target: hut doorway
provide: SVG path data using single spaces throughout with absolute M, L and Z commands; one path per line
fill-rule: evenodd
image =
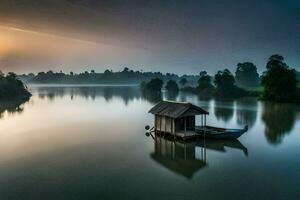
M 176 132 L 177 132 L 194 131 L 195 129 L 195 116 L 186 116 L 188 117 L 183 117 L 176 119 L 176 129 L 175 127 Z

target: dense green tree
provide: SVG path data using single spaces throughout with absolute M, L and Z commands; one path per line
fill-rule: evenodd
M 294 69 L 290 69 L 288 65 L 284 62 L 284 60 L 283 56 L 279 55 L 272 55 L 269 59 L 267 65 L 266 64 L 267 71 L 263 73 L 262 80 L 262 85 L 264 88 L 263 94 L 263 98 L 269 100 L 273 101 L 284 102 L 293 101 L 296 97 L 297 82 L 296 77 L 295 71 Z
M 259 75 L 257 71 L 257 68 L 253 63 L 249 62 L 245 62 L 243 63 L 239 63 L 237 64 L 237 68 L 235 73 L 235 77 L 237 85 L 253 87 L 259 85 Z
M 216 86 L 216 96 L 222 97 L 233 98 L 241 96 L 245 96 L 249 93 L 235 85 L 235 79 L 231 72 L 227 69 L 226 69 L 222 71 L 217 71 L 219 72 L 215 75 L 214 82 Z
M 127 67 L 126 66 L 123 70 L 123 72 L 129 72 L 129 68 Z
M 166 89 L 170 92 L 175 92 L 176 94 L 179 90 L 178 83 L 177 85 L 176 81 L 173 80 L 169 80 L 166 85 Z
M 218 71 L 216 75 L 215 76 L 214 82 L 217 88 L 232 88 L 234 85 L 235 81 L 234 77 L 231 72 L 227 69 L 223 70 L 225 71 Z
M 25 75 L 27 74 L 24 74 L 20 76 L 17 76 L 19 77 L 17 78 L 23 82 L 27 82 L 31 80 L 35 77 L 35 74 L 33 73 L 28 73 L 30 74 Z
M 214 91 L 214 86 L 212 84 L 212 79 L 210 75 L 208 75 L 206 71 L 201 71 L 200 73 L 200 77 L 198 81 L 198 84 L 197 89 L 200 95 L 206 96 L 210 96 L 213 95 Z
M 51 76 L 54 75 L 54 72 L 51 70 L 47 72 L 46 73 L 47 76 Z
M 113 72 L 108 69 L 107 69 L 103 72 L 105 73 L 103 74 L 107 76 L 113 74 L 111 73 Z
M 161 90 L 163 85 L 163 81 L 162 80 L 158 78 L 153 78 L 155 79 L 151 79 L 148 83 L 144 82 L 143 81 L 140 85 L 140 89 L 141 87 L 143 97 L 150 101 L 151 102 L 155 103 L 161 100 L 162 96 L 161 94 Z
M 186 78 L 182 78 L 180 81 L 180 83 L 182 86 L 183 87 L 186 85 L 187 81 L 187 79 Z
M 153 78 L 155 79 L 152 79 L 147 83 L 145 88 L 143 89 L 150 91 L 159 92 L 160 94 L 163 85 L 163 81 L 162 80 L 158 78 Z
M 297 82 L 299 83 L 300 81 L 300 72 L 298 70 L 296 73 Z
M 7 76 L 6 77 L 6 78 L 11 80 L 15 80 L 17 76 L 14 72 L 8 72 Z
M 212 79 L 210 75 L 208 75 L 206 71 L 202 71 L 201 73 L 200 71 L 200 77 L 198 81 L 198 89 L 203 90 L 201 89 L 213 88 L 212 81 Z
M 6 76 L 2 75 L 2 76 L 0 79 L 0 99 L 20 98 L 29 98 L 30 94 L 27 90 L 25 86 L 21 81 L 17 79 L 17 75 L 15 73 L 11 72 L 9 72 Z

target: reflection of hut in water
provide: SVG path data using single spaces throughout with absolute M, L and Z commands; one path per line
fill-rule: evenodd
M 195 143 L 185 143 L 174 140 L 170 140 L 156 136 L 155 139 L 155 151 L 151 154 L 151 158 L 174 173 L 181 175 L 189 179 L 193 177 L 196 172 L 203 168 L 207 165 L 206 160 L 206 152 L 205 148 L 195 146 Z
M 201 108 L 190 103 L 182 102 L 162 101 L 153 107 L 149 112 L 155 115 L 155 123 L 154 128 L 156 132 L 161 132 L 170 134 L 174 136 L 178 136 L 185 139 L 185 138 L 196 137 L 195 128 L 196 127 L 195 120 L 195 115 L 201 115 L 201 120 L 202 126 L 206 124 L 206 117 L 209 113 Z

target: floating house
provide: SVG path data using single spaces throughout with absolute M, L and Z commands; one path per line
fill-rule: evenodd
M 201 126 L 206 126 L 206 116 L 210 113 L 203 109 L 190 103 L 182 102 L 165 101 L 161 101 L 161 102 L 154 106 L 149 112 L 155 116 L 155 120 L 154 129 L 155 132 L 163 133 L 167 133 L 172 135 L 176 137 L 177 136 L 185 139 L 198 136 L 195 131 L 196 127 L 196 115 L 201 115 Z

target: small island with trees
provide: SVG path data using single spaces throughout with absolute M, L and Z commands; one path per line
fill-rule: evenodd
M 16 99 L 25 101 L 29 99 L 31 95 L 30 93 L 27 89 L 23 82 L 18 79 L 17 80 L 17 75 L 14 73 L 10 72 L 6 75 L 4 75 L 0 70 L 0 100 L 16 100 Z

